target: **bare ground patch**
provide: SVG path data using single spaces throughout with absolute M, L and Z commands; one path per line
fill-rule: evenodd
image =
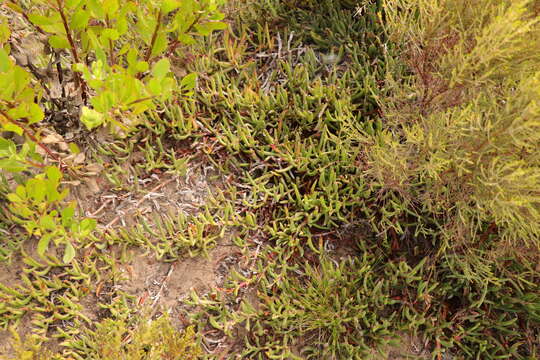
M 182 327 L 185 323 L 180 304 L 193 291 L 204 294 L 222 283 L 227 267 L 220 264 L 236 251 L 228 236 L 218 238 L 207 254 L 193 257 L 181 254 L 174 262 L 159 260 L 150 249 L 133 246 L 128 246 L 122 250 L 116 245 L 110 245 L 101 250 L 94 248 L 80 250 L 77 258 L 82 261 L 89 253 L 102 251 L 102 255 L 116 257 L 119 280 L 111 281 L 112 277 L 105 274 L 84 297 L 80 299 L 81 313 L 91 321 L 98 321 L 107 315 L 98 304 L 104 302 L 119 290 L 137 298 L 135 306 L 150 307 L 153 315 L 163 312 L 168 312 L 176 325 Z M 131 179 L 131 184 L 136 191 L 112 191 L 105 180 L 99 175 L 89 181 L 81 181 L 72 186 L 71 197 L 77 200 L 82 214 L 97 219 L 98 225 L 97 237 L 104 237 L 107 230 L 129 229 L 144 220 L 151 226 L 156 216 L 173 216 L 179 213 L 194 215 L 203 207 L 215 184 L 207 179 L 216 173 L 212 169 L 202 164 L 191 167 L 183 177 L 163 174 L 159 176 L 154 174 L 134 184 L 135 180 Z M 10 264 L 0 263 L 0 283 L 13 288 L 16 284 L 21 283 L 20 274 L 25 266 L 22 255 L 17 255 Z M 0 336 L 0 357 L 7 358 L 13 355 L 11 344 L 12 339 L 8 331 L 1 331 Z M 23 338 L 34 330 L 30 319 L 34 311 L 30 308 L 17 327 L 17 331 Z M 35 241 L 28 241 L 25 245 L 32 257 L 39 259 L 31 247 L 36 246 Z M 46 347 L 57 348 L 57 341 L 45 343 Z M 124 251 L 120 260 L 119 251 Z M 148 239 L 151 244 L 154 239 Z

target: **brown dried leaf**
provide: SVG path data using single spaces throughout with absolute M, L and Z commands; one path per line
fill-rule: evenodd
M 102 190 L 101 189 L 99 186 L 96 178 L 86 178 L 84 181 L 89 191 L 94 194 L 98 193 Z
M 85 170 L 87 173 L 87 175 L 96 175 L 100 173 L 100 172 L 104 170 L 104 167 L 100 164 L 94 163 L 92 164 L 87 164 L 89 165 L 85 166 Z
M 43 144 L 56 144 L 64 142 L 65 144 L 63 137 L 60 135 L 56 133 L 52 133 L 46 136 L 40 139 Z
M 73 164 L 78 165 L 83 164 L 86 158 L 85 154 L 82 152 L 78 154 L 73 158 Z

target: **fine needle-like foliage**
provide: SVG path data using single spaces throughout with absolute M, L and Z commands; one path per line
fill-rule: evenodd
M 498 1 L 486 0 L 471 2 L 444 0 L 433 1 L 413 0 L 386 0 L 385 5 L 385 26 L 390 39 L 401 44 L 411 73 L 409 77 L 397 79 L 389 73 L 386 80 L 391 96 L 379 98 L 384 115 L 384 131 L 364 139 L 372 145 L 368 151 L 369 174 L 375 181 L 386 198 L 385 211 L 394 215 L 384 219 L 386 228 L 401 229 L 393 224 L 397 214 L 413 213 L 420 223 L 416 232 L 426 234 L 435 227 L 447 244 L 484 246 L 484 242 L 493 234 L 497 240 L 495 247 L 511 250 L 536 249 L 540 246 L 540 135 L 540 19 L 535 14 L 535 1 Z

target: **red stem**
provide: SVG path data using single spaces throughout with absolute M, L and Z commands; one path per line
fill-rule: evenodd
M 169 46 L 169 48 L 166 53 L 165 57 L 170 57 L 176 49 L 177 48 L 183 44 L 178 40 L 174 40 Z M 185 33 L 189 33 L 197 23 L 198 23 L 202 16 L 200 13 L 197 17 L 192 23 L 186 30 Z
M 23 11 L 20 13 L 26 21 L 30 24 L 35 27 L 38 32 L 44 35 L 46 35 L 46 33 L 42 28 L 37 25 L 33 24 L 30 20 L 27 14 Z M 19 6 L 16 1 L 12 0 L 9 1 L 16 6 Z
M 37 139 L 34 134 L 27 129 L 20 123 L 7 114 L 5 111 L 0 109 L 0 114 L 5 117 L 8 121 L 22 129 L 25 135 L 27 136 L 34 142 L 39 146 L 52 158 L 56 161 L 59 162 L 61 170 L 63 170 L 64 165 L 61 159 L 55 154 L 46 146 Z
M 70 48 L 73 57 L 76 63 L 79 63 L 79 59 L 78 55 L 73 38 L 71 34 L 67 20 L 63 10 L 63 0 L 56 0 L 58 7 L 58 11 L 60 14 L 63 24 L 64 29 L 66 33 L 67 38 L 70 45 L 71 49 Z
M 58 7 L 58 11 L 60 14 L 65 32 L 69 43 L 71 52 L 75 63 L 80 63 L 79 58 L 76 46 L 73 38 L 68 24 L 67 19 L 63 10 L 63 0 L 56 0 Z M 87 99 L 87 87 L 85 82 L 82 78 L 80 73 L 75 72 L 75 77 L 77 84 L 81 90 L 81 95 L 85 103 Z
M 157 22 L 151 40 L 150 46 L 147 50 L 145 57 L 145 62 L 149 62 L 153 48 L 155 44 L 161 23 L 162 11 L 161 13 L 161 9 L 158 14 Z

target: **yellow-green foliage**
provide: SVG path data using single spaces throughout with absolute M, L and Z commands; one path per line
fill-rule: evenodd
M 402 46 L 405 61 L 411 73 L 407 80 L 395 79 L 389 73 L 386 80 L 391 95 L 378 99 L 384 112 L 385 130 L 374 136 L 363 138 L 371 145 L 368 152 L 369 172 L 387 198 L 385 210 L 387 214 L 415 213 L 419 218 L 430 219 L 418 228 L 426 231 L 427 222 L 434 222 L 449 243 L 470 244 L 496 233 L 507 249 L 529 248 L 538 249 L 540 235 L 540 19 L 537 15 L 538 1 L 516 1 L 482 0 L 467 2 L 456 0 L 385 0 L 386 31 L 390 39 Z M 392 215 L 386 219 L 386 226 L 393 227 Z
M 14 360 L 46 360 L 55 359 L 54 354 L 50 351 L 46 349 L 42 349 L 40 343 L 34 337 L 30 337 L 23 342 L 18 334 L 13 330 L 13 346 L 15 351 L 15 355 Z
M 151 321 L 144 317 L 140 318 L 137 325 L 132 328 L 123 320 L 106 319 L 96 325 L 96 331 L 86 330 L 82 336 L 79 348 L 81 354 L 76 357 L 81 359 L 104 360 L 193 360 L 203 353 L 194 340 L 194 332 L 191 327 L 182 332 L 177 331 L 173 326 L 168 317 L 164 316 L 157 320 Z M 67 357 L 44 350 L 41 346 L 30 338 L 24 344 L 15 333 L 15 351 L 17 360 L 66 360 L 75 358 L 69 356 Z
M 200 349 L 195 343 L 193 338 L 194 334 L 193 329 L 189 328 L 182 334 L 175 330 L 167 317 L 163 317 L 155 321 L 142 321 L 135 331 L 131 331 L 127 328 L 125 323 L 111 320 L 105 320 L 98 328 L 93 337 L 96 358 L 104 360 L 113 360 L 120 359 L 141 360 L 186 359 L 184 360 L 196 359 L 201 353 Z

